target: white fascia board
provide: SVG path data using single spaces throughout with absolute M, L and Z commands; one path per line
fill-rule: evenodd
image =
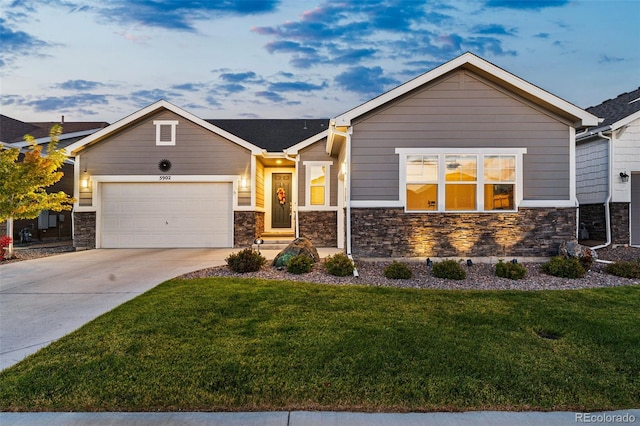
M 640 111 L 638 111 L 616 122 L 611 125 L 611 129 L 616 130 L 624 126 L 629 124 L 634 121 L 640 119 Z
M 335 118 L 336 126 L 347 126 L 351 124 L 352 120 L 399 97 L 443 75 L 468 64 L 495 76 L 506 83 L 530 94 L 537 98 L 562 110 L 579 120 L 582 126 L 590 126 L 597 125 L 599 121 L 597 117 L 578 107 L 524 80 L 485 60 L 469 52 L 462 55 L 383 94 Z
M 329 132 L 330 131 L 326 130 L 319 133 L 298 143 L 298 144 L 292 146 L 284 150 L 285 153 L 289 155 L 297 155 L 300 150 L 305 148 L 323 139 L 328 137 Z
M 237 183 L 241 180 L 241 175 L 182 175 L 159 174 L 155 175 L 92 175 L 90 181 L 102 183 L 138 183 L 157 182 L 169 184 L 172 182 L 224 182 Z M 171 178 L 166 180 L 159 177 L 162 176 L 171 176 Z
M 73 144 L 69 145 L 66 149 L 72 155 L 83 148 L 125 127 L 133 122 L 142 118 L 156 111 L 164 108 L 208 130 L 249 150 L 254 154 L 260 154 L 262 149 L 200 118 L 164 100 L 160 100 L 112 124 Z

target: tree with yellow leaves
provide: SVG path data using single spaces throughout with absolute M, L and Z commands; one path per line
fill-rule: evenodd
M 25 139 L 30 146 L 20 162 L 20 150 L 16 148 L 0 150 L 0 222 L 7 221 L 7 236 L 13 237 L 13 219 L 34 219 L 44 210 L 60 211 L 71 210 L 74 199 L 62 191 L 49 194 L 46 189 L 60 180 L 63 176 L 61 168 L 67 158 L 65 150 L 57 147 L 62 129 L 61 125 L 55 125 L 49 130 L 50 141 L 44 154 L 42 146 L 37 144 L 32 136 L 26 134 Z M 7 251 L 8 258 L 13 257 L 13 245 L 11 242 Z

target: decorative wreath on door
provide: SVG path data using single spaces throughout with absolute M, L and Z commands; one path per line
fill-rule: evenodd
M 286 193 L 284 189 L 285 188 L 279 187 L 276 192 L 278 199 L 280 205 L 285 205 L 286 203 Z

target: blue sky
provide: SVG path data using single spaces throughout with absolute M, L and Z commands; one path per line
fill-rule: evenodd
M 63 115 L 67 121 L 115 121 L 163 98 L 202 118 L 318 118 L 338 115 L 465 52 L 469 51 L 566 100 L 584 108 L 640 87 L 640 2 L 635 0 L 614 1 L 574 0 L 324 0 L 128 0 L 0 0 L 0 73 L 1 113 L 23 121 L 56 121 Z

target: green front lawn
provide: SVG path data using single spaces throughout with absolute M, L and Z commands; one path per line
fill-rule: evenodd
M 171 280 L 90 323 L 0 374 L 0 410 L 58 411 L 331 410 L 378 411 L 511 410 L 564 410 L 591 411 L 640 407 L 640 286 L 574 291 L 441 291 L 349 286 L 345 287 L 247 279 L 214 278 L 190 280 Z

